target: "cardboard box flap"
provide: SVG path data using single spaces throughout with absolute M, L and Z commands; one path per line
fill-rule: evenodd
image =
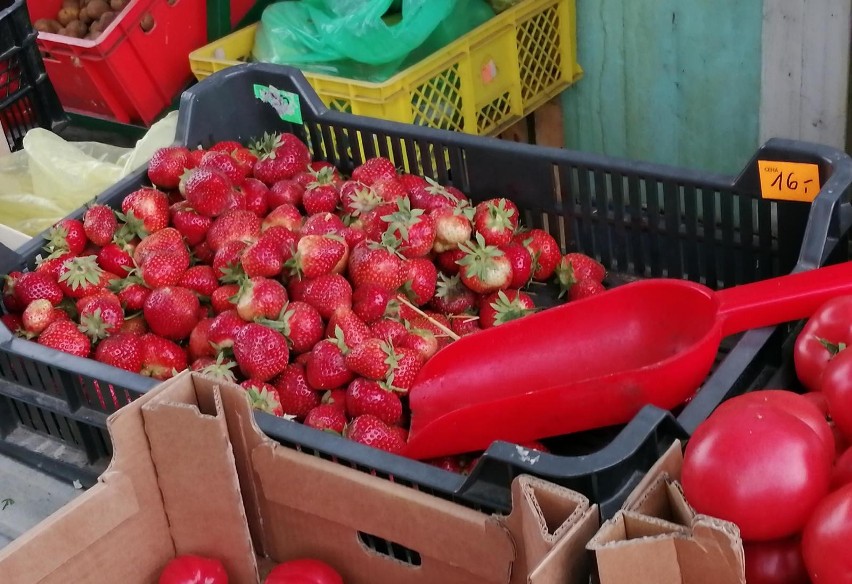
M 667 450 L 652 466 L 628 496 L 622 506 L 623 509 L 632 510 L 637 510 L 636 506 L 639 500 L 650 487 L 661 476 L 674 480 L 679 481 L 680 479 L 683 460 L 683 448 L 682 444 L 679 440 L 675 440 Z
M 581 515 L 573 521 L 570 527 L 532 571 L 528 579 L 529 584 L 588 584 L 590 569 L 590 555 L 585 548 L 587 543 L 595 534 L 599 526 L 599 511 L 597 505 L 592 505 Z

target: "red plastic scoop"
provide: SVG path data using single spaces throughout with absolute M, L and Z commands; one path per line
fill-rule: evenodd
M 684 401 L 701 385 L 711 368 L 722 337 L 748 330 L 804 318 L 830 297 L 852 292 L 852 261 L 834 266 L 808 271 L 715 292 L 699 283 L 672 279 L 652 279 L 624 285 L 597 296 L 552 308 L 513 322 L 464 337 L 438 352 L 422 369 L 410 392 L 411 428 L 406 456 L 422 459 L 486 449 L 495 440 L 520 442 L 626 423 L 647 403 L 670 410 Z

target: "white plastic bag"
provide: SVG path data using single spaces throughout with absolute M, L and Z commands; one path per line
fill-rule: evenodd
M 0 223 L 32 236 L 39 233 L 98 195 L 122 178 L 146 163 L 158 148 L 174 143 L 178 112 L 172 112 L 154 124 L 134 148 L 121 148 L 94 142 L 69 142 L 44 129 L 31 129 L 24 138 L 22 150 L 0 158 Z

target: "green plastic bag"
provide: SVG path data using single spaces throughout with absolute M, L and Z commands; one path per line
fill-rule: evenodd
M 299 0 L 274 3 L 265 9 L 255 37 L 253 57 L 256 61 L 290 65 L 309 71 L 375 82 L 384 81 L 403 68 L 429 55 L 493 17 L 494 12 L 485 0 Z

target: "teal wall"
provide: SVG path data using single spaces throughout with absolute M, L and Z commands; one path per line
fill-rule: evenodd
M 563 95 L 566 147 L 610 155 L 733 174 L 738 173 L 757 147 L 760 97 L 762 0 L 577 0 L 578 59 L 585 72 L 584 77 Z

